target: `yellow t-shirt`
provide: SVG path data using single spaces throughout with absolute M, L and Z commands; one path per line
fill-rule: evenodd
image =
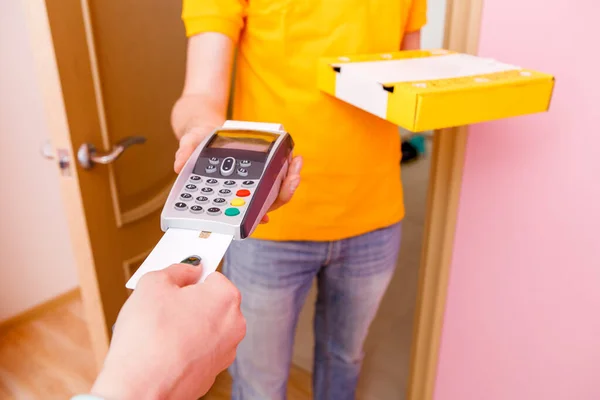
M 182 16 L 188 37 L 203 32 L 222 32 L 238 43 L 238 49 L 233 106 L 233 119 L 282 123 L 296 143 L 295 153 L 304 158 L 300 185 L 290 203 L 269 214 L 270 222 L 257 228 L 252 237 L 273 240 L 307 240 L 318 241 L 337 240 L 361 234 L 396 223 L 405 216 L 400 171 L 400 140 L 398 128 L 391 123 L 346 104 L 319 91 L 317 87 L 317 66 L 319 57 L 395 51 L 400 49 L 404 33 L 419 30 L 426 22 L 426 0 L 183 0 Z

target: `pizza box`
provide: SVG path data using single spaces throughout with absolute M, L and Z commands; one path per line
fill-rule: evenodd
M 465 125 L 543 112 L 549 110 L 555 79 L 552 75 L 501 62 L 497 60 L 439 49 L 431 50 L 400 51 L 391 53 L 343 56 L 322 58 L 319 62 L 318 88 L 325 93 L 413 132 L 419 132 Z

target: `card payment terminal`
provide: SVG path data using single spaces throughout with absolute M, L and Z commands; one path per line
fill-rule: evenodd
M 187 229 L 232 235 L 235 240 L 244 239 L 249 236 L 276 199 L 282 182 L 286 175 L 294 145 L 292 137 L 278 124 L 235 121 L 226 121 L 223 126 L 212 132 L 196 149 L 187 162 L 176 180 L 162 211 L 160 228 L 164 231 L 173 228 Z

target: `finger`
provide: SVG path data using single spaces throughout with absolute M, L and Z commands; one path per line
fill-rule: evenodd
M 236 343 L 239 344 L 245 337 L 247 333 L 247 322 L 243 314 L 240 309 L 239 309 L 236 316 L 237 325 L 237 329 L 235 331 L 238 335 L 236 339 Z
M 207 276 L 204 282 L 205 284 L 210 285 L 216 287 L 223 287 L 227 289 L 231 287 L 235 288 L 235 287 L 231 281 L 221 273 L 219 271 L 215 271 Z
M 138 282 L 136 286 L 136 291 L 133 293 L 147 290 L 150 291 L 154 291 L 156 286 L 165 286 L 166 281 L 167 283 L 166 277 L 162 270 L 158 270 L 156 271 L 151 271 L 146 273 L 142 275 Z
M 270 219 L 268 215 L 269 214 L 265 214 L 262 218 L 260 222 L 260 224 L 264 224 L 268 223 Z
M 199 135 L 191 134 L 187 134 L 182 137 L 179 144 L 179 148 L 175 156 L 174 169 L 177 174 L 179 173 L 193 152 L 200 143 L 202 141 L 202 137 Z
M 293 159 L 292 163 L 289 168 L 288 173 L 282 184 L 279 195 L 272 206 L 271 205 L 270 211 L 276 210 L 278 208 L 290 201 L 298 187 L 300 183 L 300 171 L 302 167 L 303 163 L 303 159 L 299 156 Z
M 193 152 L 193 148 L 189 146 L 183 146 L 178 150 L 175 157 L 174 166 L 174 170 L 176 174 L 180 173 L 183 167 Z
M 269 211 L 273 211 L 279 208 L 290 201 L 298 187 L 300 183 L 300 176 L 288 176 L 284 181 L 281 187 L 280 192 L 278 196 L 271 207 Z
M 183 287 L 195 284 L 197 283 L 202 274 L 202 264 L 195 266 L 187 264 L 173 264 L 167 268 L 162 271 L 165 275 L 167 281 L 179 287 Z
M 218 372 L 221 372 L 225 370 L 231 366 L 235 360 L 236 356 L 237 350 L 235 347 L 234 349 L 223 355 L 223 356 L 220 363 L 220 371 Z
M 224 297 L 238 308 L 240 307 L 241 301 L 241 294 L 232 282 L 219 272 L 215 271 L 209 275 L 204 281 L 204 285 L 208 286 L 215 290 L 217 295 Z
M 297 156 L 292 159 L 290 167 L 290 171 L 288 172 L 288 176 L 291 175 L 299 175 L 303 165 L 303 159 L 301 156 Z

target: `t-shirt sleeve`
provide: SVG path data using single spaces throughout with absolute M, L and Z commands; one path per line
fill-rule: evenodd
M 200 33 L 209 32 L 215 32 L 224 34 L 231 38 L 234 42 L 238 41 L 240 32 L 243 28 L 245 15 L 246 4 L 246 0 L 183 0 L 182 17 L 185 26 L 186 34 L 189 37 Z
M 415 32 L 421 29 L 427 22 L 427 0 L 413 0 L 411 5 L 409 14 L 405 28 L 405 33 Z

